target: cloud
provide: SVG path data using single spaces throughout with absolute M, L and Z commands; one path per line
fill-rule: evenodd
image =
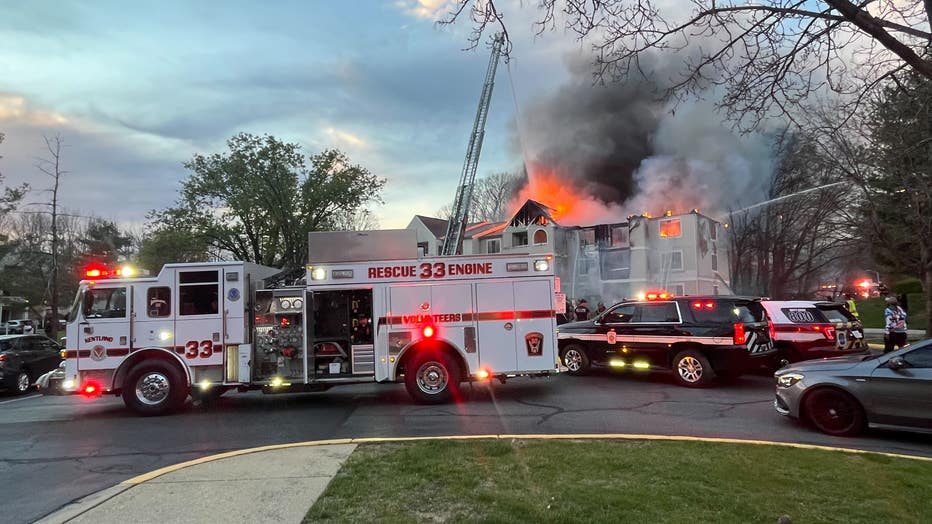
M 325 128 L 325 133 L 339 144 L 344 146 L 363 147 L 367 145 L 366 141 L 356 135 L 349 132 L 331 127 Z
M 32 126 L 58 126 L 68 124 L 68 119 L 59 113 L 39 110 L 28 105 L 26 99 L 21 96 L 0 93 L 0 123 L 7 125 L 13 125 L 20 124 Z
M 395 6 L 402 9 L 406 13 L 417 18 L 431 20 L 437 20 L 452 9 L 455 3 L 453 0 L 400 0 L 395 2 Z

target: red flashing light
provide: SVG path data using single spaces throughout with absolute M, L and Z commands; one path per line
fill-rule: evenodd
M 424 338 L 432 338 L 435 334 L 435 330 L 433 326 L 428 325 L 423 327 L 422 332 Z
M 665 291 L 650 291 L 645 294 L 645 298 L 650 301 L 655 300 L 666 300 L 672 297 L 672 295 Z
M 102 387 L 96 382 L 92 381 L 87 381 L 80 390 L 81 394 L 87 397 L 99 396 L 102 392 Z
M 872 284 L 873 283 L 867 280 L 861 281 L 863 282 L 858 283 L 859 286 L 866 289 L 867 288 L 871 287 Z
M 290 325 L 290 321 L 285 317 L 283 317 L 280 322 L 280 325 L 284 327 Z
M 488 379 L 491 375 L 491 374 L 488 370 L 484 369 L 480 369 L 477 373 L 477 379 L 478 377 L 481 381 L 482 380 Z
M 697 310 L 700 310 L 704 308 L 708 310 L 713 310 L 715 307 L 715 302 L 709 301 L 704 303 L 700 301 L 696 301 L 692 303 L 692 307 Z
M 733 343 L 736 345 L 743 345 L 747 343 L 746 333 L 745 329 L 744 324 L 740 323 L 734 323 L 734 330 Z

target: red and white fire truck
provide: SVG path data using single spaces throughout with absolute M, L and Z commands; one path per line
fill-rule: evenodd
M 555 286 L 552 255 L 493 255 L 416 258 L 416 238 L 403 232 L 312 233 L 310 262 L 299 285 L 280 285 L 276 269 L 240 262 L 167 264 L 155 278 L 107 278 L 82 281 L 68 320 L 64 365 L 39 380 L 40 390 L 52 394 L 121 395 L 127 407 L 142 415 L 164 414 L 180 407 L 189 396 L 207 399 L 231 389 L 273 392 L 318 391 L 340 384 L 404 381 L 407 391 L 418 401 L 432 403 L 458 399 L 460 382 L 527 375 L 542 376 L 560 371 L 555 335 Z

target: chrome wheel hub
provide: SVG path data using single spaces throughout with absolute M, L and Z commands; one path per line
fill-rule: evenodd
M 30 385 L 29 377 L 27 373 L 21 373 L 17 378 L 17 388 L 20 392 L 24 392 L 29 389 Z
M 436 394 L 442 391 L 446 388 L 448 381 L 448 375 L 446 370 L 443 366 L 436 362 L 427 362 L 420 367 L 417 373 L 417 384 L 420 390 L 427 394 Z
M 580 370 L 582 366 L 582 356 L 578 351 L 574 349 L 570 349 L 564 353 L 564 365 L 571 371 L 575 372 Z
M 697 382 L 701 379 L 703 371 L 701 363 L 695 358 L 691 356 L 687 356 L 679 361 L 677 368 L 680 377 L 685 381 L 691 383 Z
M 135 390 L 137 399 L 141 402 L 148 405 L 155 405 L 161 403 L 169 396 L 170 386 L 167 376 L 159 372 L 151 372 L 141 376 L 137 382 Z

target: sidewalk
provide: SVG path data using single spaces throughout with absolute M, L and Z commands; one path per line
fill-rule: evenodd
M 333 444 L 328 445 L 293 447 L 252 452 L 202 461 L 194 461 L 140 476 L 72 503 L 38 522 L 43 523 L 83 523 L 104 524 L 188 522 L 261 523 L 299 523 L 355 448 L 357 444 Z
M 882 337 L 885 331 L 883 328 L 863 328 L 865 335 L 874 335 Z M 925 331 L 920 329 L 908 329 L 907 333 L 909 337 L 924 338 L 925 336 Z

